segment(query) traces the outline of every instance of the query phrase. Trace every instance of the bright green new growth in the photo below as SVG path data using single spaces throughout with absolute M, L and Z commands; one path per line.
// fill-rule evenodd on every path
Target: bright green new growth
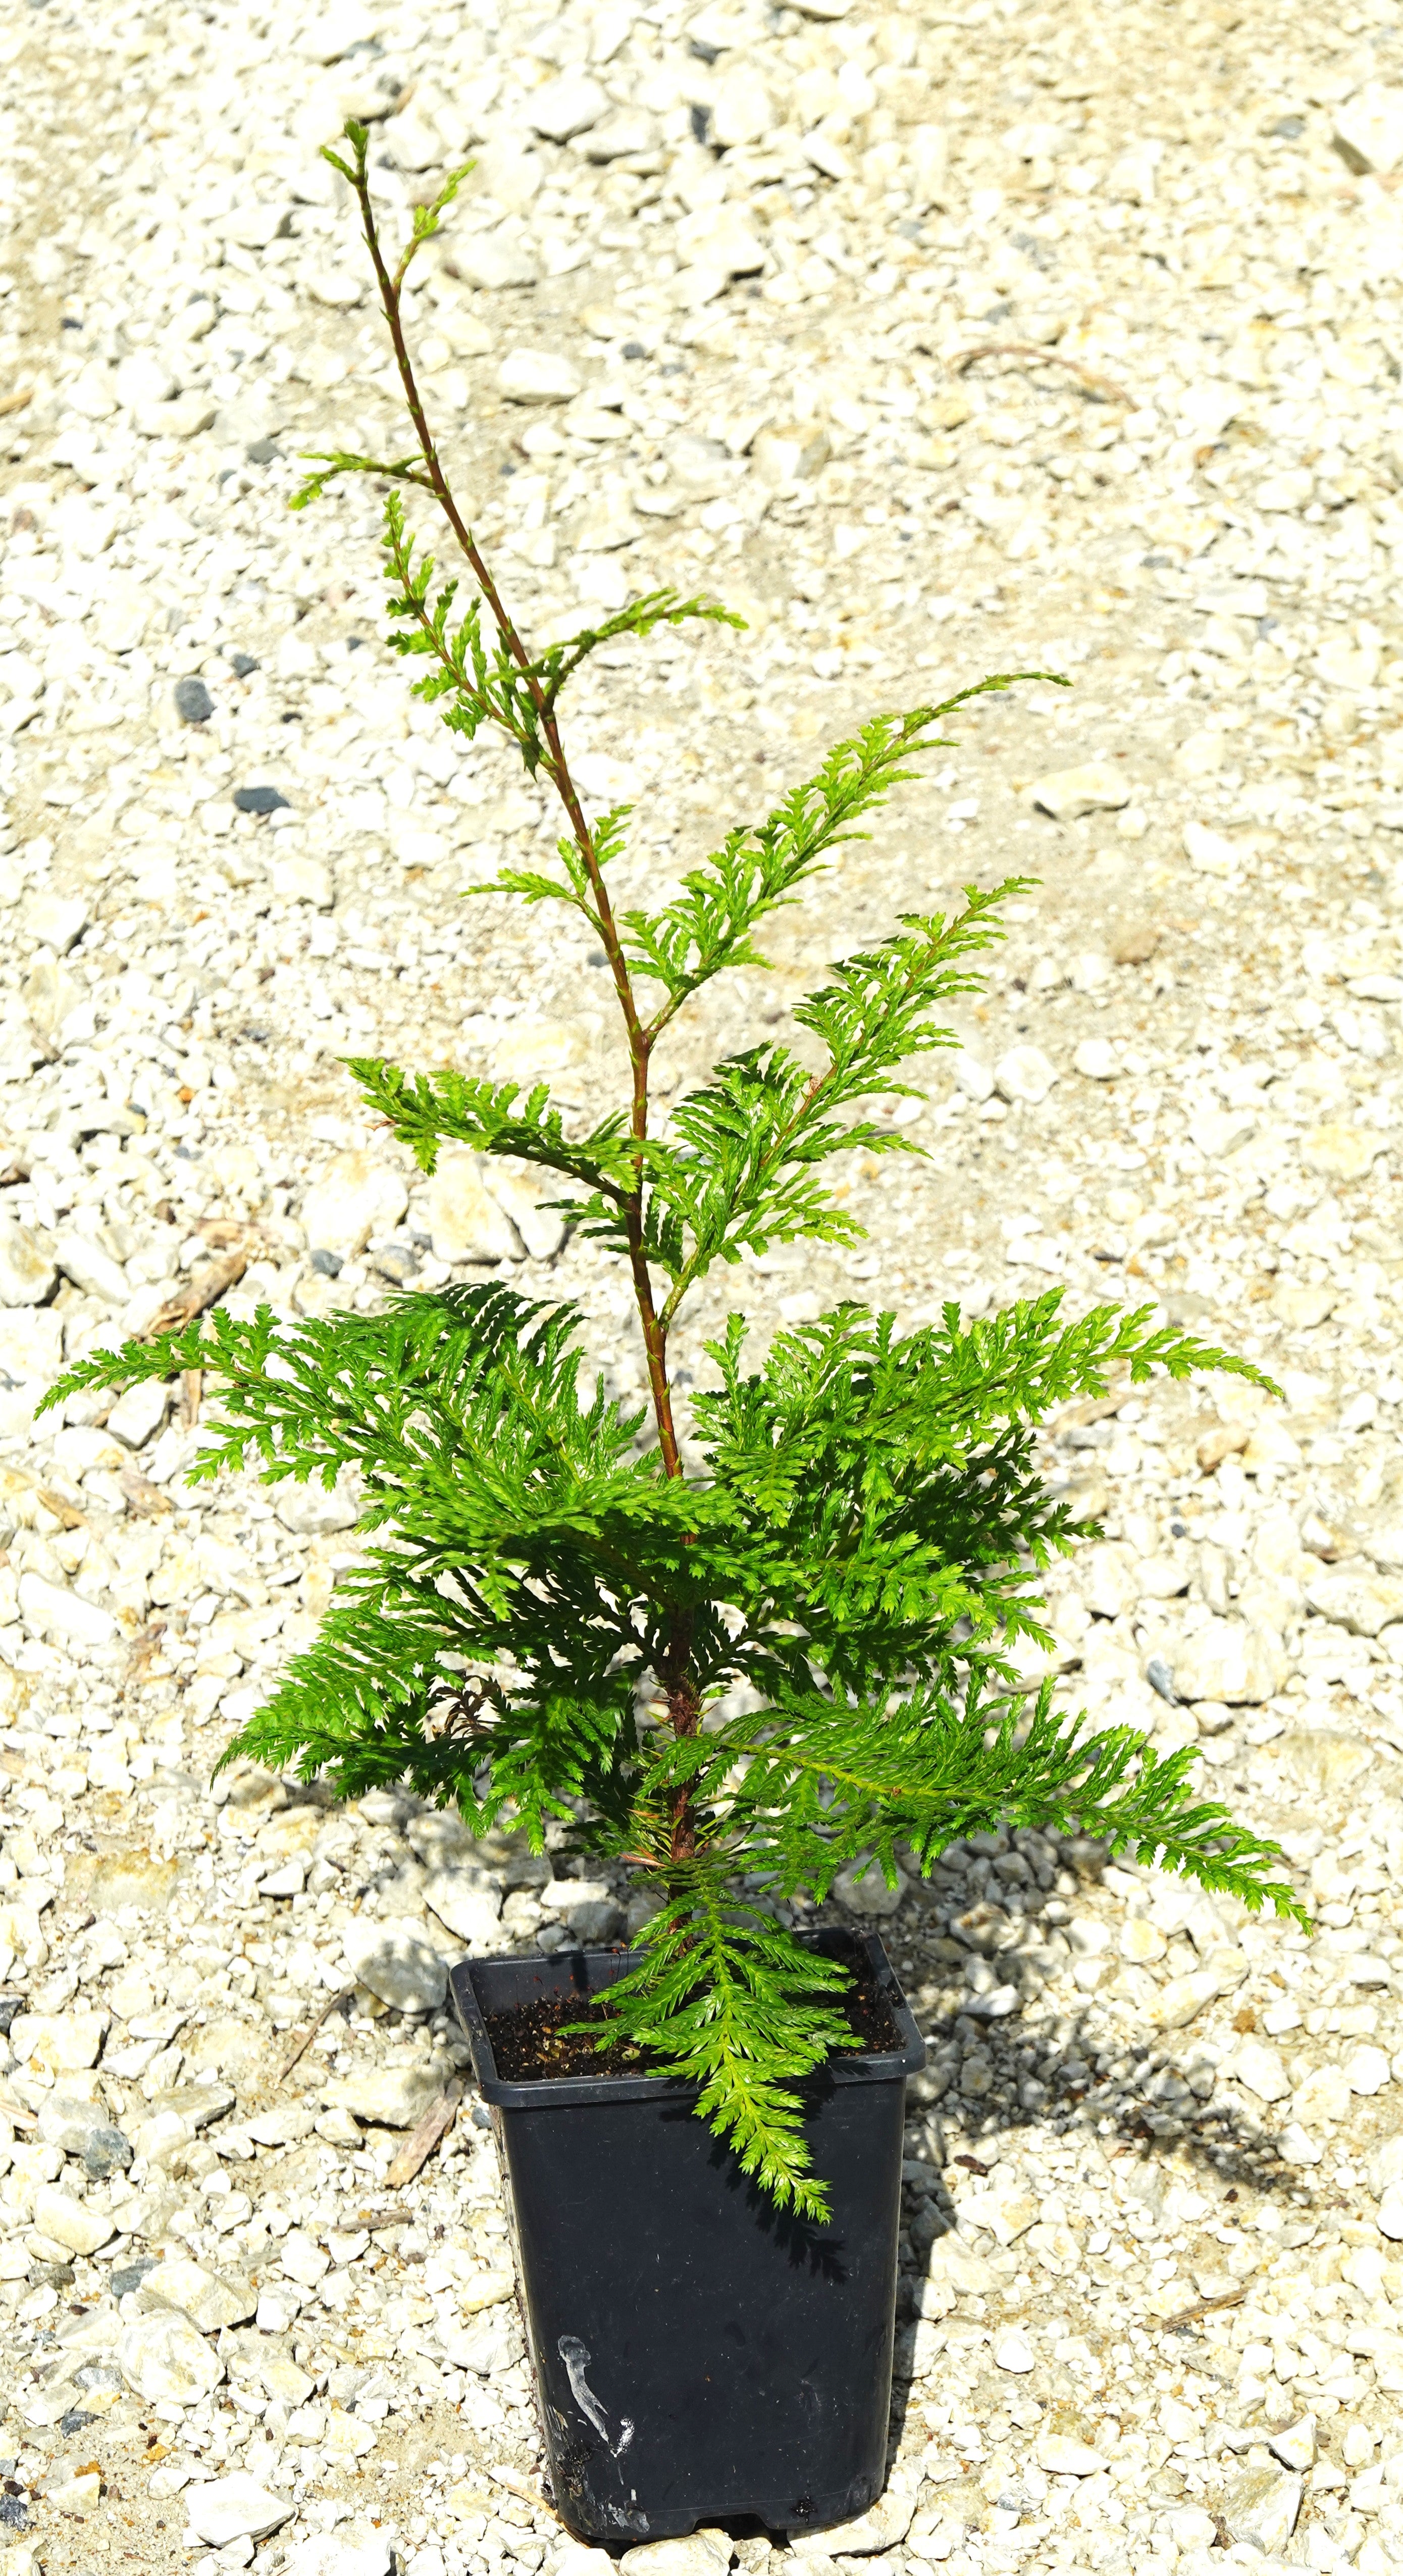
M 969 891 L 961 914 L 906 916 L 888 939 L 845 960 L 793 1016 L 814 1043 L 806 1060 L 773 1041 L 732 1055 L 653 1132 L 649 1075 L 655 1048 L 689 998 L 726 966 L 763 964 L 754 935 L 940 742 L 939 722 L 1002 675 L 939 706 L 876 717 L 759 825 L 737 827 L 658 909 L 615 913 L 608 886 L 630 809 L 585 817 L 558 728 L 567 679 L 603 639 L 727 611 L 661 591 L 534 658 L 524 645 L 442 474 L 403 337 L 400 292 L 409 261 L 466 174 L 455 174 L 390 273 L 369 198 L 364 128 L 347 125 L 350 161 L 328 154 L 357 197 L 418 444 L 407 461 L 322 457 L 294 507 L 349 471 L 427 490 L 444 513 L 478 587 L 459 623 L 390 490 L 385 527 L 395 648 L 431 665 L 416 688 L 465 737 L 496 723 L 559 795 L 566 823 L 554 870 L 505 869 L 491 890 L 572 906 L 603 946 L 629 1045 L 630 1099 L 583 1136 L 568 1133 L 547 1091 L 352 1059 L 364 1097 L 430 1172 L 446 1138 L 557 1172 L 574 1223 L 629 1263 L 648 1373 L 647 1411 L 629 1414 L 582 1381 L 576 1311 L 489 1285 L 399 1295 L 383 1313 L 284 1323 L 224 1315 L 81 1363 L 50 1394 L 202 1368 L 220 1385 L 223 1417 L 193 1476 L 253 1464 L 268 1482 L 361 1473 L 368 1552 L 319 1633 L 227 1753 L 323 1777 L 345 1798 L 400 1780 L 481 1830 L 566 1823 L 576 1850 L 634 1866 L 661 1901 L 612 2000 L 627 2033 L 665 2073 L 700 2087 L 699 2109 L 778 2203 L 821 2219 L 827 2202 L 805 2143 L 803 2082 L 835 2049 L 858 2046 L 842 2006 L 846 1975 L 781 1926 L 775 1901 L 824 1898 L 839 1871 L 870 1856 L 890 1877 L 900 1853 L 927 1868 L 953 1839 L 1007 1823 L 1075 1830 L 1281 1913 L 1299 1913 L 1288 1883 L 1268 1875 L 1281 1854 L 1193 1795 L 1188 1751 L 1158 1758 L 1136 1732 L 1065 1718 L 1021 1685 L 1009 1651 L 1022 1637 L 1046 1644 L 1035 1578 L 1077 1535 L 1034 1468 L 1034 1427 L 1052 1408 L 1126 1378 L 1251 1368 L 1140 1312 L 1109 1305 L 1065 1325 L 1054 1292 L 964 1328 L 957 1305 L 910 1335 L 854 1304 L 779 1335 L 755 1367 L 738 1317 L 711 1351 L 718 1383 L 692 1400 L 699 1466 L 685 1470 L 673 1415 L 667 1336 L 684 1297 L 714 1264 L 796 1239 L 848 1243 L 863 1231 L 829 1193 L 823 1165 L 847 1149 L 920 1150 L 870 1118 L 868 1103 L 910 1090 L 909 1061 L 951 1041 L 937 1014 L 979 983 L 973 960 L 999 934 L 997 894 Z

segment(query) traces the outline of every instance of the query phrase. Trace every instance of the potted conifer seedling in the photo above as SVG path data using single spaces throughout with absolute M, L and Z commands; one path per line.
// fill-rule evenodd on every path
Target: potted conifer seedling
M 733 1313 L 681 1424 L 668 1359 L 679 1309 L 714 1266 L 800 1239 L 842 1245 L 862 1232 L 824 1179 L 835 1154 L 913 1149 L 872 1112 L 947 1035 L 938 1018 L 998 931 L 999 895 L 971 890 L 957 915 L 907 915 L 800 1004 L 796 1047 L 768 1038 L 728 1057 L 657 1126 L 649 1077 L 680 1013 L 724 969 L 760 965 L 756 935 L 904 778 L 966 697 L 873 718 L 759 824 L 742 824 L 651 908 L 617 909 L 610 889 L 629 809 L 590 816 L 573 781 L 560 716 L 570 675 L 607 639 L 726 611 L 665 589 L 538 653 L 522 637 L 442 471 L 403 332 L 404 275 L 465 174 L 455 173 L 389 266 L 371 202 L 363 126 L 330 158 L 356 197 L 415 437 L 408 461 L 322 455 L 295 507 L 345 473 L 383 482 L 394 647 L 424 664 L 416 689 L 466 741 L 495 724 L 560 801 L 564 827 L 553 864 L 503 867 L 495 890 L 574 910 L 603 950 L 632 1068 L 627 1099 L 579 1133 L 535 1087 L 352 1059 L 364 1100 L 430 1172 L 445 1139 L 555 1172 L 573 1224 L 627 1266 L 648 1387 L 637 1412 L 582 1382 L 577 1312 L 488 1282 L 395 1295 L 382 1313 L 205 1321 L 83 1361 L 50 1395 L 200 1369 L 220 1394 L 216 1431 L 192 1475 L 253 1464 L 268 1483 L 360 1472 L 367 1551 L 319 1631 L 227 1752 L 320 1778 L 342 1798 L 400 1782 L 484 1832 L 506 1820 L 539 1850 L 551 1823 L 655 1899 L 634 1950 L 466 1961 L 454 1986 L 505 2156 L 531 2350 L 557 2503 L 592 2536 L 663 2536 L 742 2512 L 780 2529 L 832 2525 L 868 2505 L 882 2484 L 891 2371 L 904 2085 L 923 2048 L 877 1939 L 793 1926 L 854 1865 L 929 1867 L 954 1838 L 1006 1824 L 1075 1829 L 1259 1906 L 1295 1911 L 1274 1850 L 1195 1795 L 1186 1751 L 1159 1758 L 1136 1732 L 1067 1718 L 1018 1681 L 1018 1642 L 1046 1643 L 1037 1574 L 1077 1533 L 1034 1469 L 1034 1428 L 1051 1407 L 1124 1379 L 1247 1367 L 1157 1319 L 1110 1304 L 1066 1323 L 1055 1291 L 965 1327 L 957 1305 L 910 1333 L 854 1302 L 777 1334 L 761 1356 Z M 409 529 L 405 496 L 421 493 L 444 515 L 476 590 L 461 614 Z

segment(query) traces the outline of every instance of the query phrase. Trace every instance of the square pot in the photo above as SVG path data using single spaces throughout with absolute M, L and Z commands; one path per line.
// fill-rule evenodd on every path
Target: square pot
M 898 2051 L 841 2054 L 803 2086 L 814 2168 L 830 2186 L 832 2217 L 820 2226 L 779 2211 L 695 2112 L 699 2088 L 649 2076 L 502 2081 L 495 2066 L 485 2018 L 547 1995 L 595 1996 L 636 1963 L 626 1951 L 560 1952 L 549 1958 L 467 1959 L 452 1971 L 451 1987 L 501 2154 L 555 2505 L 578 2532 L 603 2542 L 677 2537 L 708 2521 L 752 2514 L 774 2531 L 818 2530 L 864 2511 L 884 2484 L 892 2367 L 905 2083 L 924 2063 L 925 2048 L 879 1939 L 822 1931 L 807 1937 L 828 1956 L 865 1955 L 901 2036 Z

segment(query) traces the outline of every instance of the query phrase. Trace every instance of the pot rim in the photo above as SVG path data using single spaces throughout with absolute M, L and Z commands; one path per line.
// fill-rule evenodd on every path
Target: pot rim
M 656 2101 L 684 2109 L 695 2108 L 702 2086 L 659 2076 L 558 2077 L 514 2082 L 498 2076 L 486 2022 L 473 1982 L 475 1972 L 495 1967 L 545 1970 L 541 1985 L 558 1985 L 558 1963 L 569 1962 L 582 1993 L 599 1992 L 635 1965 L 638 1954 L 624 1949 L 577 1949 L 534 1955 L 507 1954 L 465 1958 L 449 1972 L 452 1999 L 470 2046 L 478 2089 L 487 2103 L 515 2111 L 576 2108 Z M 839 2087 L 900 2080 L 920 2070 L 926 2062 L 926 2046 L 880 1937 L 873 1933 L 847 1933 L 838 1927 L 824 1927 L 800 1937 L 825 1950 L 852 1939 L 866 1956 L 902 2037 L 901 2049 L 882 2052 L 843 2052 L 813 2078 Z

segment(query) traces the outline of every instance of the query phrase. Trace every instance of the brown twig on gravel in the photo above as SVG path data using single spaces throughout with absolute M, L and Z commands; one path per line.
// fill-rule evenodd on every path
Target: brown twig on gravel
M 400 2188 L 416 2176 L 441 2139 L 451 2127 L 464 2091 L 463 2079 L 454 2077 L 439 2098 L 424 2115 L 387 2170 L 386 2181 L 388 2187 Z
M 180 1419 L 182 1429 L 191 1430 L 198 1424 L 203 1384 L 203 1373 L 199 1368 L 182 1372 L 180 1382 Z
M 1131 397 L 1114 383 L 1053 348 L 1021 343 L 984 343 L 961 353 L 950 361 L 952 372 L 961 373 L 978 360 L 993 357 L 1019 358 L 1045 365 L 1058 365 L 1074 374 L 1101 400 L 1131 407 Z
M 274 2081 L 275 2090 L 283 2083 L 304 2054 L 331 2013 L 340 2005 L 349 2002 L 355 1991 L 353 1984 L 332 1995 L 323 2006 L 298 2044 L 286 2060 Z
M 172 1330 L 176 1330 L 202 1313 L 242 1277 L 248 1263 L 248 1251 L 241 1247 L 206 1265 L 193 1275 L 188 1286 L 161 1308 L 140 1338 L 151 1341 Z
M 1247 2285 L 1243 2284 L 1231 2292 L 1198 2301 L 1165 2321 L 1161 2331 L 1168 2332 L 1178 2331 L 1200 2320 L 1209 2314 L 1238 2305 L 1244 2300 L 1247 2294 Z
M 486 2474 L 495 2484 L 537 2509 L 550 2514 L 557 2520 L 563 2520 L 551 2500 L 524 2475 L 513 2470 L 504 2463 L 485 2463 Z

